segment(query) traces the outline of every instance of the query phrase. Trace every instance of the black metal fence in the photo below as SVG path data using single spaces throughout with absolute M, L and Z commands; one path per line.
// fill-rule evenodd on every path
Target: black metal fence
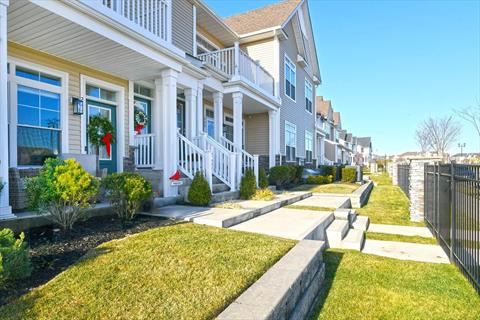
M 409 188 L 410 186 L 410 165 L 406 164 L 401 164 L 403 165 L 398 165 L 398 184 L 408 198 L 410 198 Z
M 437 238 L 439 243 L 450 256 L 451 261 L 458 265 L 460 269 L 480 293 L 480 166 L 476 165 L 450 164 L 425 165 L 424 206 L 426 224 Z

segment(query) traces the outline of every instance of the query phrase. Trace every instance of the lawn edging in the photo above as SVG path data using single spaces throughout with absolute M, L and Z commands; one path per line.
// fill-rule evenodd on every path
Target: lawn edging
M 258 280 L 243 293 L 220 314 L 217 319 L 305 319 L 312 308 L 325 276 L 325 266 L 322 253 L 325 247 L 325 241 L 302 240 L 298 243 L 283 257 L 274 265 Z
M 373 181 L 370 180 L 370 181 L 366 183 L 361 186 L 350 195 L 350 197 L 352 208 L 361 208 L 368 200 L 369 195 L 371 191 L 373 188 Z

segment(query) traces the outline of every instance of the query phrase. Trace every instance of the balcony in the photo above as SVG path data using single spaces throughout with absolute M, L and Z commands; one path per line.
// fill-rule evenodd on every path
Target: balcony
M 128 28 L 143 36 L 160 44 L 171 42 L 171 0 L 78 0 L 82 3 Z
M 228 48 L 198 55 L 197 58 L 227 76 L 231 80 L 235 77 L 239 77 L 272 96 L 275 96 L 274 87 L 275 80 L 258 62 L 254 60 L 239 48 L 239 46 Z

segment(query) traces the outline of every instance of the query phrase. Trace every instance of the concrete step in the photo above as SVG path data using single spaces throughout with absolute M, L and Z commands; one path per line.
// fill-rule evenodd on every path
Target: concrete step
M 342 240 L 345 236 L 347 233 L 349 229 L 349 224 L 347 220 L 337 219 L 330 224 L 326 230 L 327 239 L 330 247 L 339 247 Z
M 336 219 L 340 219 L 345 220 L 349 219 L 349 217 L 351 210 L 350 208 L 338 208 L 334 211 L 334 215 Z
M 352 224 L 352 228 L 357 230 L 366 231 L 368 230 L 369 224 L 369 218 L 366 216 L 356 216 L 355 219 Z
M 224 192 L 214 193 L 212 196 L 211 204 L 212 203 L 224 202 L 234 200 L 239 198 L 239 191 L 226 191 Z
M 349 229 L 348 233 L 347 234 L 343 240 L 341 241 L 340 248 L 361 251 L 362 248 L 365 240 L 365 235 L 364 231 L 360 230 L 353 229 Z
M 212 185 L 212 193 L 214 194 L 228 191 L 231 189 L 226 184 L 222 183 L 216 183 Z

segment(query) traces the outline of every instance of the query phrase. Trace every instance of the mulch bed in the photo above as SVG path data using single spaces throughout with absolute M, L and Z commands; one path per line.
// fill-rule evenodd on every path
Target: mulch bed
M 127 235 L 141 232 L 153 228 L 173 224 L 173 221 L 156 217 L 142 216 L 137 216 L 133 222 L 127 226 L 122 226 L 119 219 L 115 216 L 105 216 L 101 217 L 96 217 L 75 224 L 74 229 L 69 235 L 64 235 L 54 226 L 49 226 L 31 229 L 25 232 L 25 241 L 27 241 L 30 248 L 31 258 L 32 264 L 34 269 L 30 277 L 16 281 L 10 284 L 5 288 L 0 288 L 0 306 L 5 304 L 33 289 L 47 282 L 76 262 L 81 257 L 90 250 L 105 242 L 115 239 L 123 238 Z

